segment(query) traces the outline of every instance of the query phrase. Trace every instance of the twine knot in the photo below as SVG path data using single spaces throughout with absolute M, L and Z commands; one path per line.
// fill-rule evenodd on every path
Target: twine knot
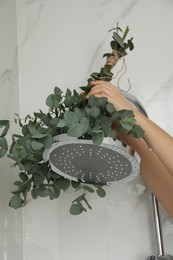
M 112 52 L 111 56 L 108 57 L 105 65 L 107 65 L 111 66 L 112 69 L 114 66 L 115 66 L 119 59 L 117 51 L 114 49 Z

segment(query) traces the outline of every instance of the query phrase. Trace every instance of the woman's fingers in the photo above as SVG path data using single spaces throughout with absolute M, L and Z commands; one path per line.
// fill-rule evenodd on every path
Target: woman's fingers
M 109 82 L 99 81 L 92 81 L 91 84 L 93 86 L 87 96 L 88 99 L 91 95 L 95 95 L 97 97 L 104 97 L 108 98 L 108 102 L 112 103 L 114 107 L 117 111 L 123 109 L 130 109 L 134 111 L 134 112 L 136 111 L 133 106 L 119 90 Z
M 111 84 L 107 82 L 99 81 L 94 81 L 92 85 L 93 85 L 93 86 L 88 95 L 86 96 L 88 97 L 92 95 L 98 95 L 98 94 L 103 96 L 108 97 L 116 94 L 116 90 L 114 86 Z

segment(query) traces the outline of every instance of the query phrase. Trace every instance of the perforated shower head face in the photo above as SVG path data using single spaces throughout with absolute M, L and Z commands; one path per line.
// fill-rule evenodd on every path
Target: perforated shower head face
M 66 178 L 77 181 L 80 180 L 84 182 L 96 184 L 109 184 L 114 182 L 118 182 L 127 181 L 131 180 L 139 174 L 140 168 L 138 163 L 134 157 L 128 154 L 127 150 L 124 150 L 117 145 L 117 140 L 115 143 L 112 139 L 112 143 L 103 143 L 99 146 L 93 145 L 92 141 L 86 140 L 81 140 L 67 136 L 66 134 L 55 137 L 56 142 L 50 149 L 45 151 L 43 155 L 45 161 L 48 160 L 53 171 Z M 132 95 L 125 92 L 123 93 L 136 109 L 142 113 L 147 116 L 147 114 L 144 108 L 138 99 Z
M 49 160 L 50 165 L 53 171 L 66 178 L 77 181 L 80 180 L 84 182 L 95 184 L 103 184 L 101 185 L 109 184 L 115 182 L 128 181 L 130 180 L 139 174 L 139 165 L 132 155 L 130 155 L 126 152 L 112 144 L 108 144 L 104 143 L 100 146 L 94 145 L 92 141 L 86 140 L 82 140 L 71 138 L 67 135 L 63 135 L 64 140 L 60 140 L 52 146 L 52 148 L 47 151 L 45 155 L 45 160 Z M 61 139 L 61 135 L 57 137 Z

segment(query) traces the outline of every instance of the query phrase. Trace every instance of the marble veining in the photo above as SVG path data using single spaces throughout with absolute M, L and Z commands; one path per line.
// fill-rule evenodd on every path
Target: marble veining
M 168 122 L 163 119 L 168 110 L 168 106 L 158 115 L 158 107 L 160 103 L 165 104 L 164 98 L 172 92 L 171 88 L 172 76 L 171 70 L 162 70 L 157 61 L 158 53 L 162 44 L 154 45 L 156 49 L 153 56 L 145 46 L 145 38 L 147 34 L 153 44 L 153 28 L 156 24 L 161 25 L 160 15 L 163 8 L 163 1 L 159 1 L 158 12 L 152 14 L 151 9 L 155 10 L 156 2 L 135 0 L 131 1 L 113 1 L 95 0 L 91 2 L 81 1 L 76 1 L 72 4 L 67 1 L 37 1 L 26 1 L 24 6 L 22 2 L 18 2 L 19 15 L 18 19 L 19 27 L 19 55 L 21 75 L 20 80 L 23 87 L 21 94 L 25 102 L 21 102 L 22 113 L 31 108 L 27 102 L 28 98 L 32 100 L 33 106 L 41 104 L 41 98 L 34 99 L 31 93 L 36 91 L 39 93 L 49 89 L 48 82 L 60 82 L 62 87 L 79 85 L 86 81 L 91 72 L 96 71 L 103 65 L 104 61 L 101 57 L 108 49 L 111 36 L 108 31 L 116 26 L 117 21 L 126 26 L 128 24 L 134 35 L 136 47 L 134 53 L 127 57 L 127 73 L 121 83 L 121 87 L 129 76 L 132 83 L 131 93 L 137 95 L 151 117 L 162 123 L 165 128 L 169 127 Z M 90 258 L 112 260 L 116 257 L 131 260 L 139 260 L 146 259 L 149 255 L 156 254 L 156 248 L 152 209 L 151 194 L 145 186 L 140 178 L 126 184 L 114 185 L 106 188 L 107 196 L 104 200 L 88 195 L 93 210 L 75 218 L 66 213 L 70 204 L 72 193 L 63 194 L 59 201 L 47 202 L 45 207 L 43 200 L 31 201 L 24 210 L 24 244 L 26 260 L 31 260 L 31 257 L 47 259 L 41 253 L 49 249 L 46 242 L 50 245 L 52 240 L 52 247 L 48 254 L 56 259 L 55 254 L 60 260 L 74 259 L 78 258 L 78 250 L 83 253 L 86 244 L 93 251 L 83 256 L 83 260 Z M 163 221 L 163 226 L 167 252 L 171 253 L 171 243 L 172 231 L 171 222 L 167 219 Z M 146 59 L 146 55 L 152 55 L 151 63 Z M 169 24 L 169 18 L 164 21 L 165 26 Z M 140 17 L 147 17 L 146 24 Z M 168 7 L 167 2 L 164 2 L 165 11 Z M 68 57 L 68 64 L 62 65 Z M 45 218 L 40 216 L 39 211 L 41 211 Z M 167 63 L 172 66 L 171 59 Z M 162 71 L 162 75 L 154 70 Z M 160 213 L 165 216 L 164 209 Z M 44 49 L 41 53 L 40 45 Z M 39 247 L 36 251 L 35 243 Z M 62 22 L 65 17 L 66 24 Z M 155 72 L 158 79 L 154 78 Z M 170 34 L 170 42 L 173 36 Z M 47 212 L 47 206 L 51 211 Z M 141 34 L 141 27 L 144 32 Z M 150 14 L 148 19 L 148 9 Z M 117 79 L 114 79 L 115 84 Z
M 131 1 L 130 2 L 123 10 L 116 19 L 117 19 L 117 21 L 121 22 L 123 20 L 129 15 L 129 12 L 130 14 L 136 5 L 137 4 L 138 4 L 140 0 L 133 0 Z
M 13 112 L 18 112 L 20 105 L 20 114 L 25 115 L 42 106 L 44 99 L 53 89 L 55 84 L 65 89 L 70 86 L 71 89 L 84 83 L 91 73 L 98 70 L 104 63 L 102 56 L 105 52 L 109 52 L 111 35 L 108 31 L 116 26 L 117 22 L 123 27 L 128 25 L 134 37 L 135 51 L 127 57 L 127 71 L 120 85 L 123 86 L 129 77 L 132 87 L 130 92 L 138 97 L 146 109 L 150 118 L 154 120 L 169 132 L 173 133 L 172 104 L 173 92 L 172 51 L 171 44 L 173 40 L 172 27 L 173 20 L 172 18 L 173 2 L 168 0 L 126 0 L 122 1 L 114 0 L 95 0 L 91 1 L 79 0 L 16 0 L 17 14 L 17 23 L 13 21 L 17 29 L 16 42 L 12 45 L 4 44 L 9 61 L 2 68 L 0 74 L 0 87 L 2 107 L 1 113 L 5 116 L 12 116 Z M 62 194 L 58 200 L 52 201 L 46 199 L 30 200 L 22 212 L 7 210 L 5 195 L 1 205 L 0 210 L 6 214 L 0 223 L 0 230 L 3 234 L 0 247 L 3 260 L 11 260 L 16 248 L 16 256 L 19 252 L 18 260 L 65 260 L 69 259 L 74 260 L 82 259 L 109 260 L 117 259 L 140 260 L 146 259 L 149 255 L 156 254 L 156 248 L 152 209 L 151 194 L 139 176 L 129 183 L 106 187 L 107 196 L 103 199 L 91 194 L 86 194 L 93 209 L 82 215 L 74 217 L 70 215 L 68 211 L 72 201 L 76 195 L 72 190 Z M 173 221 L 161 206 L 160 208 L 163 230 L 165 249 L 166 253 L 173 254 Z M 1 165 L 1 177 L 10 187 L 9 181 L 11 174 L 6 165 Z M 6 8 L 13 2 L 6 0 Z M 2 32 L 8 31 L 9 26 Z M 163 46 L 167 47 L 161 52 Z M 12 57 L 9 53 L 16 54 Z M 117 79 L 113 79 L 115 85 Z M 4 187 L 0 189 L 4 193 Z M 9 179 L 6 178 L 8 172 Z
M 32 36 L 37 28 L 37 27 L 39 23 L 41 14 L 44 9 L 45 5 L 44 3 L 39 3 L 41 4 L 34 5 L 34 8 L 29 8 L 29 12 L 27 9 L 27 6 L 25 6 L 17 8 L 18 16 L 19 18 L 17 19 L 22 19 L 23 21 L 22 17 L 20 17 L 23 13 L 23 9 L 25 9 L 27 10 L 26 15 L 27 13 L 27 20 L 25 17 L 24 23 L 20 24 L 22 23 L 19 22 L 20 31 L 23 32 L 22 37 L 20 37 L 17 39 L 21 41 L 19 42 L 20 46 L 24 45 L 28 41 L 29 37 L 33 37 Z M 28 5 L 32 4 L 32 0 L 31 3 L 27 3 Z

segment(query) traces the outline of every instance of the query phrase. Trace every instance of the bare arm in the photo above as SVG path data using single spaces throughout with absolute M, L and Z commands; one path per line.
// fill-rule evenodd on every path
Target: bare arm
M 173 175 L 173 137 L 172 137 L 157 125 L 152 121 L 148 119 L 142 115 L 138 113 L 138 115 L 136 112 L 136 119 L 139 125 L 144 129 L 145 133 L 144 138 L 149 147 L 154 151 L 157 156 L 162 162 L 171 174 Z
M 113 104 L 116 110 L 126 109 L 130 109 L 133 110 L 136 119 L 138 124 L 142 127 L 145 132 L 145 134 L 144 138 L 149 147 L 152 149 L 157 156 L 162 162 L 168 170 L 169 172 L 173 174 L 173 137 L 172 137 L 157 125 L 153 122 L 147 118 L 134 108 L 134 107 L 123 95 L 117 88 L 110 83 L 105 82 L 101 81 L 96 81 L 92 82 L 93 87 L 90 93 L 89 92 L 89 96 L 93 94 L 98 97 L 107 97 L 109 102 Z
M 132 138 L 130 137 L 131 140 L 128 140 L 128 144 L 138 153 L 141 159 L 140 166 L 140 173 L 146 185 L 150 190 L 156 197 L 172 218 L 173 216 L 173 177 L 168 170 L 162 163 L 159 159 L 152 151 L 145 142 L 144 140 L 140 140 L 138 139 L 132 140 Z
M 173 138 L 153 122 L 147 118 L 133 107 L 133 105 L 123 96 L 121 92 L 110 83 L 106 83 L 101 81 L 96 81 L 92 83 L 93 87 L 88 96 L 93 95 L 97 97 L 107 97 L 109 102 L 113 104 L 116 110 L 127 109 L 133 110 L 136 119 L 138 124 L 144 129 L 145 133 L 144 139 L 138 139 L 125 135 L 120 134 L 119 139 L 134 149 L 139 155 L 141 159 L 140 166 L 140 173 L 145 183 L 151 191 L 156 197 L 171 216 L 173 217 L 173 151 Z

